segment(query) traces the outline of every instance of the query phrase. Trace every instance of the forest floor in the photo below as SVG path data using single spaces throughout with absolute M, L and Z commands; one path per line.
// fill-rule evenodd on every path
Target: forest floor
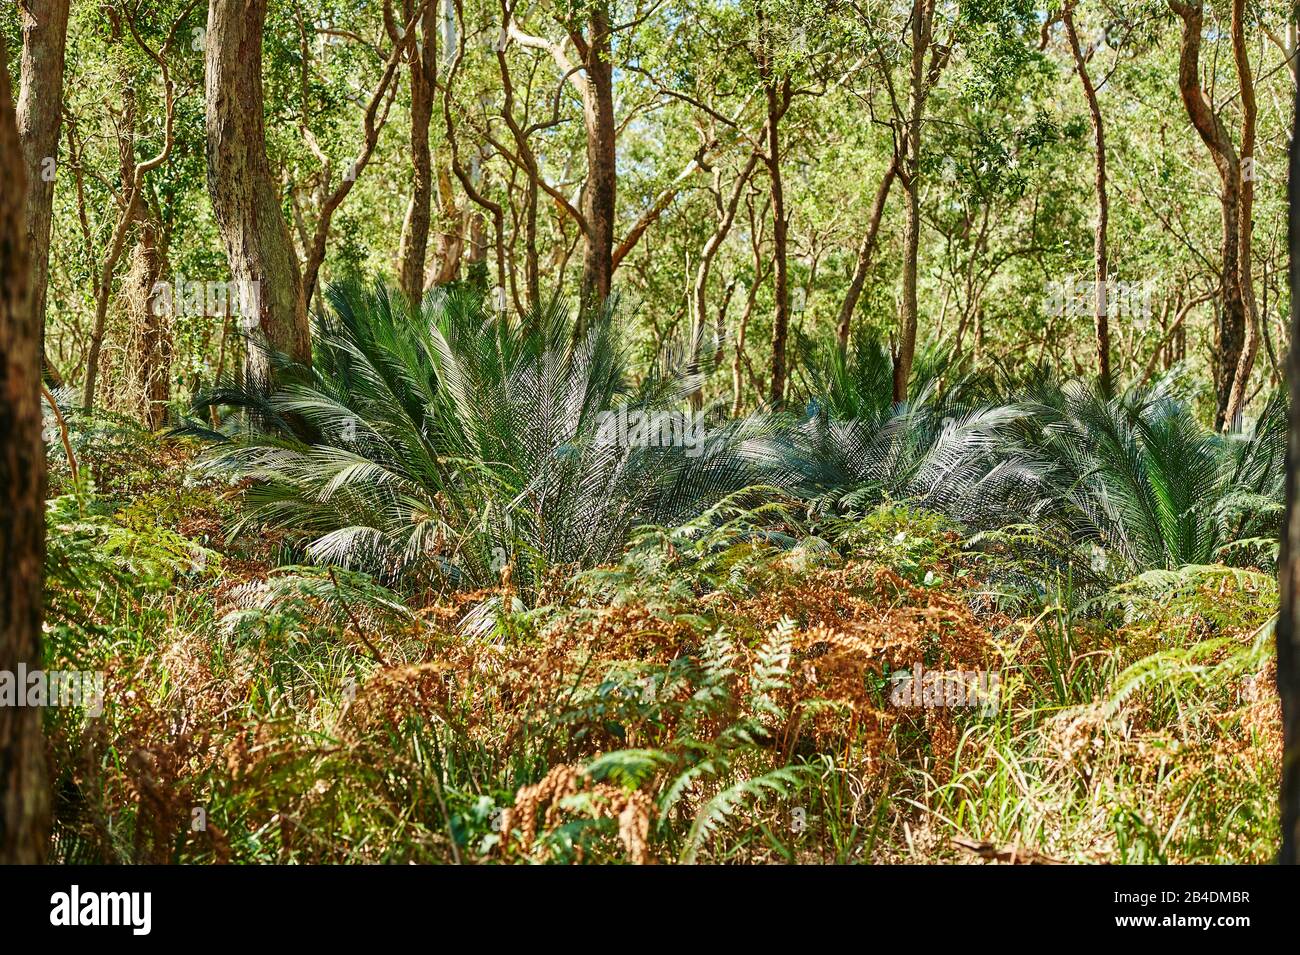
M 470 593 L 398 593 L 361 574 L 300 564 L 294 542 L 272 534 L 228 536 L 239 489 L 194 471 L 195 447 L 107 429 L 82 449 L 80 489 L 53 460 L 46 665 L 105 673 L 103 716 L 56 710 L 48 725 L 56 788 L 55 862 L 156 862 L 1267 862 L 1274 856 L 1281 733 L 1269 629 L 1277 588 L 1270 574 L 1212 566 L 1149 574 L 1100 595 L 1074 594 L 1067 571 L 1023 560 L 1012 537 L 967 539 L 934 515 L 893 505 L 814 526 L 792 500 L 757 511 L 732 503 L 690 527 L 639 533 L 619 564 L 556 578 L 525 605 L 510 584 Z

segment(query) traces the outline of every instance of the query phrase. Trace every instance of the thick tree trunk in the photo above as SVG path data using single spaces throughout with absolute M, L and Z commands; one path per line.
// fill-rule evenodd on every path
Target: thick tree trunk
M 170 392 L 171 363 L 173 351 L 170 316 L 155 288 L 167 271 L 166 257 L 159 224 L 152 211 L 143 202 L 138 222 L 139 236 L 133 253 L 131 269 L 124 284 L 123 299 L 128 303 L 129 319 L 133 325 L 131 359 L 133 365 L 137 417 L 147 427 L 155 431 L 164 425 Z
M 586 39 L 578 47 L 583 56 L 585 78 L 584 91 L 584 122 L 586 133 L 587 177 L 582 197 L 582 213 L 588 225 L 581 290 L 582 305 L 585 310 L 600 305 L 609 295 L 612 283 L 614 234 L 616 203 L 616 132 L 614 112 L 614 91 L 610 13 L 605 0 L 591 3 Z
M 1300 864 L 1300 346 L 1300 240 L 1300 143 L 1293 137 L 1289 146 L 1288 217 L 1291 347 L 1287 359 L 1287 377 L 1289 389 L 1289 436 L 1287 456 L 1286 519 L 1283 529 L 1279 562 L 1280 612 L 1276 628 L 1277 666 L 1277 683 L 1282 709 L 1284 746 L 1281 773 L 1281 847 L 1279 861 L 1285 864 Z M 1296 88 L 1293 118 L 1300 121 L 1300 87 Z
M 142 195 L 130 211 L 130 226 L 137 231 L 129 272 L 123 280 L 120 299 L 126 311 L 129 371 L 132 387 L 127 389 L 134 412 L 142 424 L 154 431 L 163 425 L 168 397 L 172 349 L 170 316 L 156 287 L 167 273 L 166 253 L 163 247 L 163 231 L 157 212 Z M 137 124 L 137 98 L 129 75 L 123 74 L 122 81 L 127 94 L 119 134 L 119 175 L 124 196 L 133 194 L 136 170 L 135 143 Z M 95 372 L 104 326 L 96 325 L 97 337 L 92 340 L 92 351 L 96 356 Z
M 266 155 L 263 109 L 262 62 L 262 34 L 266 13 L 266 0 L 210 0 L 205 55 L 208 188 L 234 280 L 238 285 L 246 312 L 240 319 L 249 338 L 244 367 L 251 381 L 265 388 L 271 383 L 272 369 L 268 349 L 287 354 L 293 361 L 310 364 L 311 344 L 302 276 L 285 219 L 281 212 L 279 192 Z
M 1103 121 L 1096 92 L 1087 70 L 1086 60 L 1080 45 L 1073 18 L 1073 0 L 1064 5 L 1062 16 L 1077 73 L 1087 101 L 1094 139 L 1095 196 L 1097 205 L 1094 239 L 1094 325 L 1098 364 L 1097 368 L 1098 380 L 1103 394 L 1110 395 L 1113 387 L 1107 293 L 1108 283 L 1107 232 L 1109 206 L 1107 192 L 1106 156 Z
M 7 186 L 0 190 L 0 499 L 0 641 L 0 670 L 15 673 L 20 664 L 33 671 L 42 667 L 41 647 L 45 534 L 45 456 L 41 428 L 38 322 L 34 314 L 24 206 L 24 156 L 18 133 L 4 48 L 0 43 L 0 175 Z M 43 861 L 49 828 L 48 787 L 42 731 L 42 711 L 38 707 L 0 706 L 0 864 L 34 864 Z
M 1226 424 L 1233 383 L 1242 353 L 1246 334 L 1246 314 L 1240 275 L 1239 240 L 1240 165 L 1235 148 L 1219 115 L 1214 112 L 1211 101 L 1200 85 L 1199 58 L 1203 27 L 1203 9 L 1199 0 L 1186 3 L 1169 0 L 1170 7 L 1183 21 L 1178 80 L 1182 100 L 1195 129 L 1210 151 L 1221 180 L 1220 196 L 1222 231 L 1221 247 L 1223 302 L 1218 312 L 1218 349 L 1214 373 L 1217 404 L 1215 426 L 1218 430 Z
M 438 167 L 438 195 L 440 203 L 439 227 L 437 232 L 433 259 L 424 278 L 424 289 L 428 289 L 447 284 L 459 278 L 462 254 L 465 246 L 464 233 L 465 216 L 457 204 L 450 171 L 443 165 Z M 481 221 L 479 232 L 481 239 Z
M 22 17 L 23 45 L 21 63 L 21 85 L 17 107 L 17 123 L 21 142 L 26 180 L 25 201 L 25 228 L 28 247 L 32 303 L 43 362 L 44 328 L 52 222 L 52 213 L 65 67 L 66 36 L 69 12 L 69 0 L 25 0 L 18 5 Z
M 436 3 L 426 3 L 420 19 L 420 43 L 412 48 L 409 55 L 409 75 L 411 91 L 411 122 L 410 147 L 413 176 L 413 190 L 402 235 L 399 277 L 401 287 L 408 300 L 414 305 L 419 303 L 423 295 L 425 282 L 425 264 L 431 225 L 431 207 L 433 195 L 433 169 L 429 138 L 434 102 L 434 89 L 437 77 L 436 52 L 438 10 Z M 403 0 L 404 21 L 408 21 L 415 15 L 415 0 Z

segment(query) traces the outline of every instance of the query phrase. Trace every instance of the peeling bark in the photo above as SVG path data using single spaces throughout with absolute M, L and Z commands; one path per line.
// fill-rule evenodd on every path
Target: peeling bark
M 608 7 L 604 0 L 590 4 L 586 36 L 571 28 L 570 33 L 584 65 L 583 110 L 586 133 L 587 177 L 582 198 L 582 212 L 588 226 L 584 256 L 581 298 L 584 308 L 596 307 L 608 297 L 612 285 L 615 213 L 616 209 L 616 134 L 613 97 L 612 29 Z

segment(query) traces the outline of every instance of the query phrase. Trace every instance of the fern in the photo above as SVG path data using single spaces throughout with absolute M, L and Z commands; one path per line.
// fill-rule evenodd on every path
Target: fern
M 802 787 L 809 784 L 816 774 L 812 766 L 785 766 L 759 776 L 744 779 L 722 790 L 705 803 L 695 816 L 687 838 L 687 845 L 680 860 L 688 864 L 693 863 L 700 848 L 727 820 L 733 817 L 745 806 L 761 803 L 771 797 L 788 799 Z

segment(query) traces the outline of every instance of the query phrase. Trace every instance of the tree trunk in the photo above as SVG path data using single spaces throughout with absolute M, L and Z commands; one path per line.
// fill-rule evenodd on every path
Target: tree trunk
M 1087 102 L 1094 138 L 1095 195 L 1097 206 L 1094 240 L 1094 324 L 1098 363 L 1098 379 L 1103 395 L 1111 395 L 1113 387 L 1107 293 L 1108 283 L 1107 238 L 1108 212 L 1106 158 L 1103 121 L 1095 89 L 1088 73 L 1086 61 L 1079 42 L 1073 18 L 1073 1 L 1064 5 L 1062 17 L 1079 79 Z
M 310 364 L 311 342 L 302 277 L 280 204 L 280 195 L 266 154 L 263 110 L 262 37 L 267 0 L 210 0 L 205 59 L 208 188 L 234 280 L 243 300 L 242 324 L 249 338 L 244 367 L 250 381 L 263 388 L 272 382 L 272 366 L 268 349 L 286 354 L 295 362 Z
M 164 142 L 160 151 L 151 158 L 139 163 L 135 159 L 135 138 L 136 95 L 129 76 L 123 75 L 121 79 L 125 92 L 125 106 L 118 136 L 120 175 L 122 186 L 122 208 L 97 273 L 95 287 L 96 307 L 86 365 L 86 374 L 83 392 L 83 406 L 88 410 L 94 406 L 101 348 L 105 336 L 108 307 L 112 295 L 114 271 L 124 249 L 128 232 L 146 213 L 144 206 L 144 186 L 146 174 L 167 162 L 174 144 L 174 88 L 165 59 L 155 57 L 161 69 L 165 96 Z M 145 297 L 152 297 L 152 281 Z
M 742 371 L 748 360 L 745 350 L 748 325 L 754 309 L 759 288 L 766 277 L 760 269 L 761 263 L 756 262 L 754 276 L 747 293 L 745 307 L 739 319 L 732 363 L 732 389 L 733 397 L 731 415 L 738 418 L 743 406 L 744 380 Z
M 134 367 L 136 410 L 140 422 L 153 431 L 161 428 L 165 422 L 167 405 L 170 395 L 170 381 L 172 354 L 171 322 L 162 298 L 156 293 L 156 285 L 168 271 L 159 222 L 147 203 L 142 202 L 138 225 L 139 232 L 130 271 L 124 284 L 123 298 L 128 304 L 129 321 L 133 324 L 131 358 Z
M 1257 108 L 1244 27 L 1245 0 L 1233 0 L 1231 24 L 1232 40 L 1241 100 L 1242 118 L 1240 198 L 1238 208 L 1238 272 L 1241 300 L 1245 321 L 1242 347 L 1233 375 L 1227 408 L 1224 413 L 1225 424 L 1237 431 L 1249 393 L 1249 380 L 1258 351 L 1259 333 L 1259 318 L 1254 291 L 1252 272 L 1253 202 L 1255 172 L 1254 159 Z
M 1300 864 L 1300 348 L 1295 346 L 1300 340 L 1300 143 L 1293 137 L 1289 146 L 1288 217 L 1291 347 L 1287 359 L 1287 378 L 1289 385 L 1289 437 L 1287 455 L 1286 519 L 1283 530 L 1279 563 L 1280 612 L 1276 628 L 1277 684 L 1282 710 L 1284 741 L 1280 788 L 1281 842 L 1279 861 L 1284 864 Z M 1294 119 L 1300 119 L 1300 87 L 1296 87 Z
M 483 214 L 477 211 L 468 212 L 468 235 L 465 261 L 468 281 L 486 287 L 487 238 L 485 232 Z
M 399 276 L 400 285 L 409 302 L 416 307 L 423 296 L 425 277 L 425 262 L 431 225 L 431 206 L 433 194 L 433 171 L 429 138 L 434 102 L 434 88 L 437 78 L 436 49 L 438 9 L 436 3 L 426 3 L 420 19 L 420 43 L 410 49 L 409 72 L 411 88 L 411 123 L 410 146 L 413 175 L 413 191 L 402 236 Z M 403 0 L 404 21 L 409 21 L 415 14 L 415 0 Z
M 0 568 L 0 670 L 15 673 L 20 664 L 31 670 L 40 669 L 45 538 L 45 456 L 41 428 L 38 322 L 34 314 L 24 206 L 24 156 L 17 127 L 4 48 L 0 43 L 0 174 L 7 186 L 0 190 L 0 497 Z M 48 787 L 42 731 L 42 710 L 38 707 L 0 706 L 0 864 L 35 864 L 43 861 L 49 828 Z
M 698 369 L 706 319 L 709 279 L 712 263 L 733 225 L 742 194 L 753 173 L 759 158 L 758 151 L 753 151 L 737 176 L 729 199 L 724 204 L 721 192 L 720 172 L 716 173 L 715 192 L 717 223 L 702 252 L 694 283 L 692 302 L 691 366 L 693 372 Z M 698 410 L 702 406 L 703 376 L 689 395 L 693 409 Z M 715 358 L 721 354 L 723 327 L 720 313 L 714 351 Z
M 130 268 L 122 283 L 121 298 L 126 314 L 129 368 L 132 387 L 127 389 L 136 417 L 146 427 L 154 431 L 163 425 L 168 400 L 172 351 L 171 318 L 165 305 L 170 296 L 160 296 L 156 287 L 168 272 L 159 212 L 142 195 L 129 213 L 137 235 Z M 134 191 L 137 99 L 129 74 L 120 77 L 127 93 L 119 135 L 119 175 L 124 196 Z M 98 356 L 99 342 L 92 342 L 92 349 Z
M 29 285 L 42 358 L 44 364 L 44 328 L 52 222 L 52 207 L 61 115 L 69 0 L 26 0 L 18 5 L 22 18 L 23 42 L 21 62 L 21 85 L 17 107 L 17 120 L 26 178 L 25 225 L 30 270 Z
M 787 344 L 790 307 L 788 292 L 788 219 L 785 204 L 779 125 L 792 100 L 792 85 L 788 75 L 782 79 L 775 75 L 772 52 L 767 46 L 774 41 L 765 27 L 765 10 L 761 3 L 757 8 L 760 36 L 757 63 L 766 101 L 766 117 L 767 151 L 765 159 L 769 174 L 773 229 L 774 312 L 772 334 L 771 377 L 768 399 L 773 408 L 781 407 L 785 398 L 787 371 Z
M 873 202 L 866 233 L 858 250 L 854 271 L 844 300 L 841 307 L 837 329 L 837 345 L 841 354 L 846 354 L 851 334 L 851 320 L 862 293 L 877 243 L 878 234 L 887 197 L 897 173 L 897 162 L 892 160 L 880 183 Z
M 525 264 L 524 271 L 528 306 L 535 309 L 540 303 L 541 272 L 538 242 L 538 217 L 539 189 L 537 176 L 530 176 L 524 189 L 524 252 Z M 584 303 L 588 299 L 584 295 Z
M 1217 404 L 1215 428 L 1220 429 L 1226 424 L 1233 383 L 1244 346 L 1246 320 L 1240 276 L 1239 235 L 1240 166 L 1235 148 L 1219 115 L 1214 112 L 1210 99 L 1200 85 L 1199 56 L 1203 26 L 1203 9 L 1199 1 L 1185 3 L 1169 0 L 1170 7 L 1183 21 L 1178 80 L 1182 100 L 1195 129 L 1211 153 L 1221 180 L 1222 264 L 1223 307 L 1218 311 L 1218 350 L 1214 373 Z
M 893 364 L 893 396 L 895 403 L 906 400 L 915 352 L 918 327 L 918 264 L 920 228 L 920 166 L 921 128 L 928 91 L 925 60 L 933 39 L 933 23 L 935 0 L 915 0 L 911 19 L 911 63 L 909 108 L 903 140 L 902 181 L 907 197 L 904 222 L 904 248 L 900 326 Z
M 464 250 L 464 213 L 458 208 L 450 172 L 443 164 L 438 170 L 438 194 L 441 207 L 433 260 L 424 279 L 424 288 L 428 289 L 447 284 L 459 278 L 462 254 Z M 481 221 L 479 233 L 481 239 Z
M 589 227 L 585 249 L 581 296 L 583 310 L 598 306 L 609 296 L 612 281 L 614 232 L 616 204 L 616 137 L 610 12 L 606 0 L 591 3 L 586 43 L 575 43 L 583 55 L 585 79 L 583 98 L 586 137 L 587 177 L 582 198 L 582 213 Z
M 784 401 L 787 375 L 786 352 L 789 316 L 788 277 L 788 219 L 785 208 L 778 123 L 773 113 L 777 103 L 775 86 L 768 90 L 769 100 L 769 153 L 770 191 L 773 219 L 774 291 L 774 310 L 772 340 L 771 376 L 769 400 L 773 408 L 780 408 Z

